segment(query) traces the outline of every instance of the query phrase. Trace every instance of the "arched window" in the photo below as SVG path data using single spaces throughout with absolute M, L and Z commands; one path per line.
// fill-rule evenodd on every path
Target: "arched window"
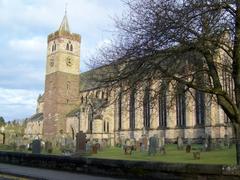
M 160 92 L 159 97 L 159 124 L 160 128 L 166 128 L 167 126 L 167 84 L 164 80 L 162 83 Z
M 135 89 L 132 89 L 130 94 L 129 105 L 130 105 L 129 110 L 129 124 L 130 122 L 129 126 L 131 130 L 134 130 L 135 128 Z
M 66 50 L 69 50 L 69 43 L 67 43 L 66 48 Z
M 74 45 L 70 44 L 70 51 L 73 51 L 73 46 Z
M 92 129 L 93 115 L 93 109 L 92 108 L 94 107 L 90 106 L 88 113 L 88 129 L 92 134 Z
M 103 129 L 104 133 L 106 130 L 106 122 L 104 120 Z
M 122 126 L 122 93 L 120 90 L 118 97 L 118 130 L 121 130 Z
M 105 95 L 103 90 L 102 93 L 102 99 L 104 99 L 104 95 Z
M 81 98 L 81 103 L 83 103 L 84 99 L 82 95 Z
M 151 112 L 151 100 L 150 91 L 149 87 L 146 87 L 144 92 L 143 107 L 143 124 L 145 128 L 150 128 L 150 124 Z
M 109 122 L 107 122 L 107 132 L 109 132 Z
M 185 127 L 186 123 L 186 102 L 185 91 L 185 87 L 182 85 L 178 85 L 177 89 L 176 100 L 176 116 L 177 126 L 180 127 Z
M 52 45 L 52 52 L 56 50 L 56 45 L 55 40 Z
M 205 94 L 203 92 L 197 91 L 196 90 L 195 96 L 196 116 L 196 124 L 199 125 L 204 125 L 205 121 Z

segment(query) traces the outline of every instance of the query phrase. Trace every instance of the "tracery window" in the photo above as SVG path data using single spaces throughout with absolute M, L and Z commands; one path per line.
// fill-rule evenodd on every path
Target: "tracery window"
M 129 124 L 130 122 L 129 126 L 132 131 L 135 127 L 135 95 L 136 93 L 134 88 L 133 91 L 132 89 L 130 93 L 129 106 L 130 104 L 129 111 Z
M 151 100 L 150 91 L 149 87 L 146 87 L 144 92 L 143 107 L 143 124 L 145 128 L 150 128 L 151 111 Z
M 177 88 L 176 101 L 176 114 L 177 126 L 180 127 L 185 127 L 186 123 L 186 102 L 185 91 L 185 87 L 183 85 L 179 85 Z

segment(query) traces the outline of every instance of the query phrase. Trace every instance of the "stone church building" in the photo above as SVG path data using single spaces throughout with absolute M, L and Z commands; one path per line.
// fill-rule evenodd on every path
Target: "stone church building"
M 163 136 L 169 142 L 175 141 L 177 137 L 188 138 L 195 140 L 199 139 L 207 134 L 216 139 L 220 139 L 225 137 L 225 135 L 232 137 L 232 131 L 231 124 L 221 108 L 205 94 L 192 90 L 192 94 L 196 94 L 194 99 L 189 92 L 176 96 L 173 105 L 169 106 L 170 102 L 171 87 L 161 93 L 157 102 L 155 102 L 153 106 L 151 100 L 152 92 L 148 90 L 156 88 L 164 81 L 159 81 L 151 84 L 149 88 L 143 88 L 141 92 L 121 93 L 120 89 L 114 89 L 110 87 L 103 87 L 97 82 L 92 82 L 90 76 L 96 70 L 80 73 L 80 54 L 81 36 L 71 32 L 69 26 L 66 14 L 65 15 L 59 29 L 48 36 L 48 40 L 45 81 L 45 90 L 43 95 L 38 97 L 36 114 L 27 120 L 27 125 L 25 131 L 25 136 L 31 139 L 38 138 L 54 140 L 60 133 L 75 139 L 77 131 L 82 131 L 86 134 L 88 139 L 107 139 L 113 145 L 124 139 L 131 138 L 139 139 L 145 136 L 149 137 L 155 135 Z M 228 83 L 225 88 L 233 89 L 232 83 Z

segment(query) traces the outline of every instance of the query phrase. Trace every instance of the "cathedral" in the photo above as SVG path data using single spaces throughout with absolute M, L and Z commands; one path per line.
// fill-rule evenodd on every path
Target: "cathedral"
M 47 54 L 45 80 L 45 90 L 43 94 L 38 97 L 36 114 L 35 114 L 27 120 L 25 131 L 26 138 L 33 139 L 39 138 L 45 140 L 52 140 L 60 134 L 70 137 L 74 140 L 79 131 L 86 133 L 87 139 L 106 140 L 113 146 L 123 140 L 133 138 L 138 140 L 144 136 L 149 137 L 156 135 L 164 137 L 167 142 L 174 142 L 179 137 L 196 141 L 206 135 L 210 135 L 214 139 L 218 140 L 227 136 L 232 137 L 232 129 L 229 120 L 216 102 L 203 93 L 192 90 L 190 95 L 189 91 L 176 96 L 173 104 L 170 98 L 171 90 L 171 85 L 164 91 L 159 96 L 158 100 L 152 105 L 151 97 L 152 93 L 149 89 L 157 88 L 164 81 L 158 81 L 152 84 L 147 88 L 143 88 L 138 92 L 123 93 L 118 89 L 102 86 L 97 82 L 90 79 L 91 75 L 97 71 L 101 71 L 101 67 L 80 74 L 80 54 L 81 36 L 70 31 L 66 13 L 58 30 L 48 36 Z M 229 83 L 224 86 L 230 90 L 233 89 L 233 85 Z M 228 78 L 223 75 L 224 79 Z M 169 106 L 170 102 L 173 105 Z

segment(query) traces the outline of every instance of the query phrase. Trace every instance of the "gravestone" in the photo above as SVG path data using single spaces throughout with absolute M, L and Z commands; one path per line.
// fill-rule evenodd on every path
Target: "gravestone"
M 158 144 L 158 139 L 154 136 L 153 136 L 149 138 L 149 146 L 148 155 L 156 155 Z
M 193 152 L 193 156 L 195 160 L 199 160 L 200 158 L 200 152 Z
M 48 141 L 47 141 L 45 143 L 45 151 L 49 153 L 52 153 L 53 149 L 52 142 Z
M 204 138 L 203 145 L 203 150 L 205 151 L 209 151 L 212 147 L 213 149 L 212 145 L 211 136 L 207 134 L 206 134 Z
M 33 140 L 32 143 L 32 153 L 35 154 L 40 154 L 41 152 L 41 141 L 39 140 Z
M 228 148 L 228 150 L 231 146 L 231 141 L 228 135 L 225 135 L 224 138 L 224 147 Z
M 81 153 L 85 152 L 86 148 L 86 134 L 81 131 L 77 133 L 76 136 L 76 152 Z
M 142 149 L 141 147 L 142 151 L 147 151 L 148 145 L 148 139 L 145 135 L 142 139 Z
M 136 151 L 137 147 L 136 149 L 136 141 L 133 137 L 133 139 L 130 139 L 130 145 L 131 145 L 133 150 Z
M 178 150 L 182 150 L 183 148 L 184 143 L 183 145 L 183 139 L 181 137 L 177 137 L 177 146 Z
M 86 151 L 87 153 L 91 153 L 92 147 L 91 143 L 89 142 L 91 141 L 87 141 L 86 146 Z
M 165 139 L 162 135 L 159 139 L 159 146 L 160 154 L 164 155 L 165 153 L 166 155 L 165 146 Z
M 191 151 L 191 139 L 189 137 L 187 140 L 186 153 L 190 153 Z

